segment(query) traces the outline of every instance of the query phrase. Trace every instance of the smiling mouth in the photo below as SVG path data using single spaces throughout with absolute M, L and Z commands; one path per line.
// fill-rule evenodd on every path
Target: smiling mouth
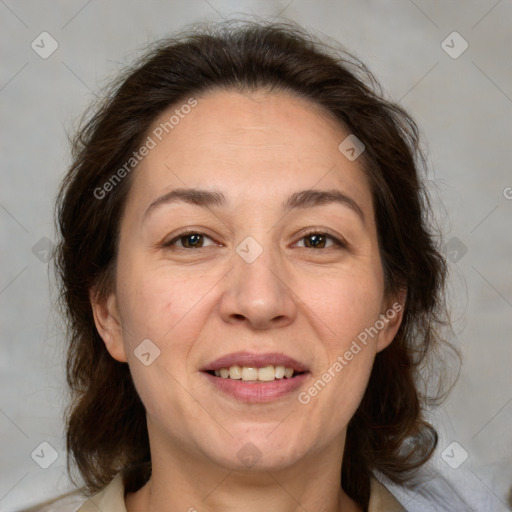
M 206 372 L 211 375 L 222 379 L 237 380 L 249 383 L 270 382 L 283 379 L 291 379 L 308 372 L 303 372 L 297 371 L 292 368 L 286 367 L 283 365 L 269 365 L 259 368 L 247 366 L 232 365 L 232 366 L 215 370 L 210 370 Z

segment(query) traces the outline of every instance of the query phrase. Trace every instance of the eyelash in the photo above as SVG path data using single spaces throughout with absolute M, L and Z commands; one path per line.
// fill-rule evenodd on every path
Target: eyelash
M 327 232 L 316 230 L 313 229 L 302 235 L 298 240 L 302 240 L 307 237 L 313 235 L 321 235 L 324 237 L 333 241 L 334 245 L 330 247 L 320 248 L 325 250 L 334 248 L 341 249 L 346 249 L 348 245 L 345 240 L 336 237 Z M 195 230 L 188 230 L 179 234 L 169 241 L 161 244 L 161 248 L 168 248 L 173 246 L 180 239 L 190 235 L 200 235 L 209 238 L 213 240 L 212 238 L 205 234 Z M 192 248 L 176 247 L 181 250 L 190 251 L 199 249 L 203 249 L 205 247 Z M 302 248 L 315 250 L 315 247 L 304 247 Z

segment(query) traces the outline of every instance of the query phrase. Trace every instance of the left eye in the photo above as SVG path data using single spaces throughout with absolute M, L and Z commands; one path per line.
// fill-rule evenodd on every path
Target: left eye
M 328 247 L 337 246 L 344 246 L 344 244 L 334 237 L 329 235 L 326 233 L 317 232 L 313 232 L 307 234 L 300 238 L 300 240 L 306 240 L 304 247 L 309 248 L 326 248 L 327 240 L 331 240 L 332 244 Z

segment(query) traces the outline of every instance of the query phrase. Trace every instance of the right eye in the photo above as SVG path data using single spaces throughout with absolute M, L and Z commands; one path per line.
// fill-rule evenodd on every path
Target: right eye
M 187 231 L 179 234 L 171 240 L 162 244 L 162 247 L 170 247 L 175 246 L 181 249 L 199 249 L 204 247 L 203 243 L 205 238 L 211 240 L 213 240 L 205 234 L 194 231 Z M 177 241 L 182 245 L 175 245 Z

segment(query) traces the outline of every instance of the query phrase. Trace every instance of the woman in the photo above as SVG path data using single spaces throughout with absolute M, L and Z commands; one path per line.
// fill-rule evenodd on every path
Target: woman
M 417 388 L 418 371 L 433 348 L 442 343 L 438 329 L 443 317 L 444 261 L 436 246 L 423 185 L 416 124 L 401 108 L 382 98 L 370 73 L 356 59 L 324 45 L 294 25 L 245 23 L 195 30 L 159 43 L 116 83 L 76 138 L 73 164 L 59 191 L 57 217 L 61 238 L 56 257 L 63 309 L 69 321 L 68 379 L 73 396 L 66 425 L 70 462 L 76 465 L 91 497 L 79 511 L 208 511 L 243 510 L 402 511 L 400 504 L 376 477 L 403 484 L 430 458 L 438 439 L 434 429 L 422 418 L 426 397 Z

